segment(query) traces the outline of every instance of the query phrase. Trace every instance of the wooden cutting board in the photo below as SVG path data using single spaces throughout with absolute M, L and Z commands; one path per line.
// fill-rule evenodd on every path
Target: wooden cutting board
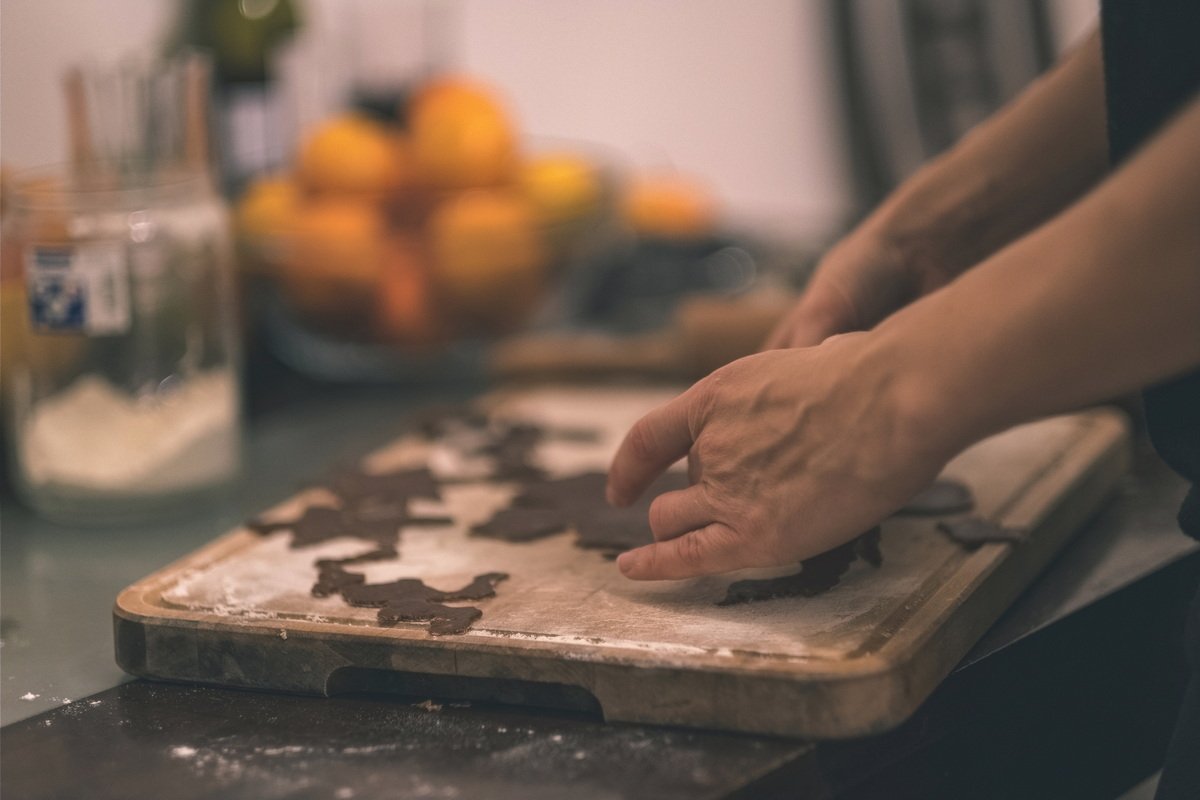
M 978 516 L 1031 532 L 1020 544 L 990 543 L 971 551 L 948 539 L 930 518 L 894 517 L 883 524 L 881 568 L 857 561 L 834 589 L 817 596 L 718 606 L 732 580 L 792 573 L 796 567 L 675 582 L 639 583 L 624 579 L 603 555 L 576 547 L 570 532 L 523 544 L 469 536 L 468 529 L 508 503 L 515 489 L 508 484 L 468 483 L 445 487 L 442 501 L 414 501 L 421 512 L 453 516 L 452 527 L 406 527 L 397 559 L 355 567 L 372 583 L 415 576 L 438 588 L 460 587 L 482 572 L 507 572 L 494 597 L 470 603 L 484 612 L 471 629 L 459 635 L 432 636 L 423 622 L 380 626 L 375 609 L 350 607 L 340 596 L 312 597 L 316 559 L 348 557 L 375 547 L 347 537 L 296 550 L 287 531 L 263 535 L 240 528 L 121 592 L 114 610 L 117 661 L 127 671 L 144 677 L 313 694 L 384 688 L 409 693 L 600 709 L 607 720 L 713 728 L 755 733 L 831 738 L 877 733 L 903 722 L 1099 504 L 1128 465 L 1129 433 L 1121 413 L 1100 409 L 1024 425 L 982 442 L 955 459 L 945 473 L 972 488 Z M 554 474 L 603 469 L 624 432 L 637 417 L 674 394 L 663 389 L 544 388 L 492 398 L 493 413 L 554 425 L 597 430 L 595 441 L 547 441 L 534 456 Z M 369 471 L 445 462 L 439 446 L 414 435 L 390 444 L 363 462 Z M 302 493 L 269 513 L 287 517 L 312 499 Z

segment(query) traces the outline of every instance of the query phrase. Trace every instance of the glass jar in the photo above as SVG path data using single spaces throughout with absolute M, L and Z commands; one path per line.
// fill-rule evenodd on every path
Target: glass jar
M 94 164 L 85 169 L 50 170 L 20 175 L 4 235 L 5 270 L 17 263 L 24 303 L 6 302 L 4 388 L 6 433 L 12 476 L 26 502 L 47 517 L 76 524 L 127 524 L 184 511 L 210 500 L 230 484 L 240 468 L 241 427 L 239 361 L 232 250 L 226 207 L 203 172 Z

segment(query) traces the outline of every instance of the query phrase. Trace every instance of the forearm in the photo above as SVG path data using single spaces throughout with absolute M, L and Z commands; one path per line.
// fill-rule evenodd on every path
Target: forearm
M 1093 34 L 1086 42 L 1016 99 L 899 187 L 864 224 L 879 234 L 921 273 L 942 277 L 965 270 L 1068 205 L 1103 175 L 1108 164 L 1101 48 L 1098 34 Z M 920 288 L 927 290 L 941 282 L 936 278 Z
M 911 374 L 909 396 L 947 427 L 959 426 L 956 436 L 967 441 L 1017 422 L 1095 402 L 1169 378 L 1200 364 L 1200 101 L 1198 97 L 1122 169 L 1057 218 L 998 253 L 950 285 L 888 319 L 875 330 L 887 358 L 902 360 Z

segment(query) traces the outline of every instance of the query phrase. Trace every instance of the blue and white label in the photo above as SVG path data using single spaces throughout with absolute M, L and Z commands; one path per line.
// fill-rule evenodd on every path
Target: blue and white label
M 31 324 L 35 331 L 102 336 L 124 334 L 130 327 L 129 281 L 124 246 L 121 242 L 93 242 L 73 245 L 38 245 L 27 248 L 25 258 Z

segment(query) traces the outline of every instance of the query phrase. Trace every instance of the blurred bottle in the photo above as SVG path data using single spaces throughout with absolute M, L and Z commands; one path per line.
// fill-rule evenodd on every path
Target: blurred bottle
M 280 52 L 295 36 L 301 25 L 301 18 L 292 0 L 190 0 L 184 7 L 178 32 L 171 45 L 172 49 L 195 48 L 210 52 L 213 62 L 213 100 L 222 185 L 227 196 L 238 195 L 252 177 L 282 166 L 286 157 L 282 103 L 274 69 Z

